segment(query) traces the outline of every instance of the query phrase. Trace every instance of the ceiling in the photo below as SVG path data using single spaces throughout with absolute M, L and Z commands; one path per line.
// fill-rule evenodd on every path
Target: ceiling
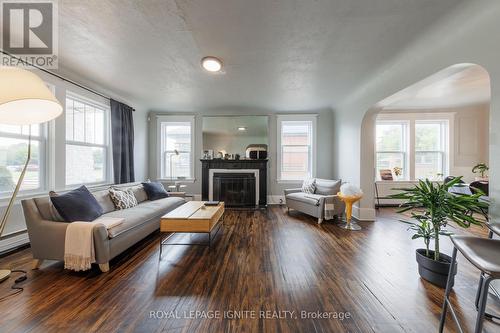
M 180 111 L 241 108 L 277 111 L 310 110 L 335 106 L 367 78 L 451 10 L 465 0 L 231 0 L 97 0 L 81 1 L 59 0 L 59 72 L 77 80 L 81 79 L 111 91 L 128 100 L 139 102 L 149 109 Z M 208 55 L 218 56 L 224 61 L 224 74 L 209 75 L 200 68 L 200 59 Z
M 489 76 L 487 71 L 480 66 L 473 64 L 458 64 L 449 67 L 431 76 L 408 87 L 379 103 L 382 108 L 386 110 L 421 109 L 440 109 L 489 103 L 491 93 Z

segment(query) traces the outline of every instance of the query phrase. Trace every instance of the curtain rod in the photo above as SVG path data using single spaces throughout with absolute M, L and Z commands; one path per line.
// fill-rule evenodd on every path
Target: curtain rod
M 35 68 L 43 72 L 53 76 L 63 81 L 67 82 L 87 91 L 104 98 L 108 100 L 111 100 L 112 98 L 101 93 L 93 89 L 89 88 L 70 79 L 68 79 L 60 75 L 46 69 L 37 65 L 30 63 L 29 62 L 11 54 L 10 53 L 0 49 L 0 53 L 1 53 L 17 60 L 27 65 Z M 134 107 L 132 110 L 135 111 Z

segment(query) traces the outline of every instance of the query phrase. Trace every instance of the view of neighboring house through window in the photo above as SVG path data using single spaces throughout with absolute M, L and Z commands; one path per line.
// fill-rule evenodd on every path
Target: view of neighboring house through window
M 175 117 L 165 116 L 160 119 L 159 125 L 160 129 L 160 178 L 165 179 L 176 179 L 180 178 L 187 179 L 191 179 L 194 177 L 193 166 L 193 161 L 192 146 L 194 130 L 194 117 Z
M 66 100 L 66 185 L 85 184 L 97 184 L 106 182 L 109 178 L 108 166 L 110 160 L 109 155 L 109 131 L 108 127 L 109 121 L 109 108 L 78 97 L 70 95 Z
M 380 175 L 380 170 L 393 170 L 397 167 L 402 169 L 401 179 L 407 179 L 409 173 L 406 166 L 408 153 L 407 143 L 408 127 L 408 123 L 403 121 L 398 122 L 383 122 L 377 123 L 376 132 L 376 159 L 377 175 Z
M 314 161 L 315 157 L 314 136 L 316 116 L 278 116 L 279 135 L 278 140 L 278 146 L 280 149 L 278 158 L 279 160 L 278 179 L 284 181 L 301 181 L 308 178 L 314 177 Z
M 0 197 L 4 197 L 10 195 L 14 189 L 26 161 L 28 150 L 28 141 L 30 130 L 30 126 L 22 126 L 6 125 L 0 124 Z M 20 190 L 24 192 L 41 190 L 45 188 L 45 184 L 43 183 L 45 168 L 44 158 L 45 154 L 46 138 L 45 125 L 31 125 L 31 160 Z

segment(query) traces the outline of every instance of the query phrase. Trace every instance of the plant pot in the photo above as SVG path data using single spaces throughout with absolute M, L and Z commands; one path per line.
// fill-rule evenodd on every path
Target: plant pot
M 452 258 L 446 254 L 440 253 L 440 261 L 435 261 L 434 259 L 430 258 L 425 255 L 426 251 L 425 249 L 416 249 L 416 259 L 418 264 L 418 268 L 419 274 L 422 278 L 439 287 L 444 288 L 446 287 L 448 277 Z M 454 279 L 457 272 L 457 265 L 455 262 L 455 266 L 453 270 L 452 284 L 452 288 L 454 284 Z M 434 251 L 429 251 L 430 256 L 433 257 L 434 255 Z

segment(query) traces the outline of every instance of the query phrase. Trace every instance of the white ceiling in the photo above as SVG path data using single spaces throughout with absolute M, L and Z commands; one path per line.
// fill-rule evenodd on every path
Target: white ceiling
M 59 59 L 60 73 L 94 83 L 127 99 L 141 102 L 148 108 L 174 111 L 243 108 L 267 110 L 309 110 L 335 106 L 364 80 L 447 13 L 465 0 L 195 0 L 96 0 L 82 1 L 60 0 Z M 203 72 L 200 66 L 200 59 L 209 54 L 223 59 L 225 74 L 213 75 Z
M 480 66 L 472 64 L 458 64 L 449 67 L 437 73 L 402 90 L 379 103 L 382 108 L 386 110 L 421 109 L 438 109 L 480 104 L 489 103 L 491 93 L 489 76 L 487 71 Z

